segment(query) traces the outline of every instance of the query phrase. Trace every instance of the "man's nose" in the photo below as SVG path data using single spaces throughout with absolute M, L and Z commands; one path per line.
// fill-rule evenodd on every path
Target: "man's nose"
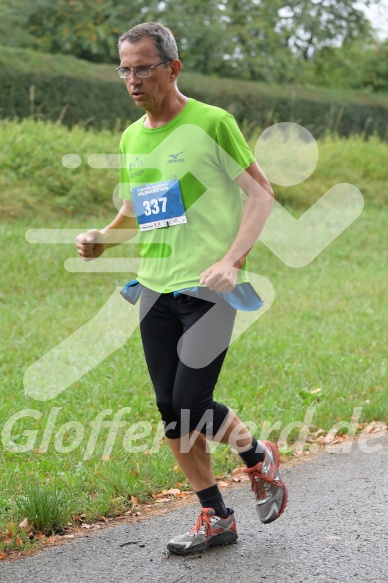
M 137 85 L 138 84 L 142 82 L 142 79 L 137 76 L 134 70 L 131 70 L 130 73 L 130 77 L 127 79 L 129 79 L 131 84 L 135 84 L 133 83 L 134 81 Z
M 124 79 L 128 89 L 134 88 L 138 86 L 142 83 L 142 80 L 135 75 L 132 71 L 130 77 Z

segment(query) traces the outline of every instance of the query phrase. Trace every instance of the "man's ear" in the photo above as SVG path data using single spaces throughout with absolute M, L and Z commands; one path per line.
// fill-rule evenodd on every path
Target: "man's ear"
M 177 77 L 182 68 L 182 64 L 180 60 L 179 59 L 175 59 L 171 61 L 171 78 L 172 80 L 176 80 Z

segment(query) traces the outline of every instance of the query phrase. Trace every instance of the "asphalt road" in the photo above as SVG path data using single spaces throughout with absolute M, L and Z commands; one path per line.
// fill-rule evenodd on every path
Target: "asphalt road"
M 127 582 L 166 583 L 219 581 L 225 583 L 299 583 L 380 583 L 388 581 L 388 435 L 366 441 L 369 452 L 361 451 L 356 442 L 349 453 L 324 453 L 303 464 L 283 469 L 282 476 L 289 488 L 289 503 L 283 515 L 271 525 L 262 525 L 257 518 L 248 483 L 226 491 L 226 504 L 235 508 L 239 537 L 237 544 L 212 549 L 202 554 L 187 558 L 166 554 L 165 545 L 170 538 L 190 527 L 197 515 L 198 504 L 192 504 L 145 521 L 106 528 L 67 544 L 49 548 L 31 557 L 0 563 L 0 583 L 45 582 L 68 583 L 116 583 Z

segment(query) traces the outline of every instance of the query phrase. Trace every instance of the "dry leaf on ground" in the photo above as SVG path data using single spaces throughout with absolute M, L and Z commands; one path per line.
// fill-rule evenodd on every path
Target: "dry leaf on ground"
M 170 488 L 172 489 L 167 490 L 167 494 L 169 494 L 174 496 L 178 496 L 180 493 L 180 489 L 174 488 Z

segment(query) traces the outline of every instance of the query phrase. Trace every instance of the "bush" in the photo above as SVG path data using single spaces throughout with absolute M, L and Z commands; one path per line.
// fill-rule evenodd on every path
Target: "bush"
M 2 117 L 23 118 L 31 115 L 56 121 L 63 119 L 64 123 L 69 126 L 76 124 L 90 125 L 99 128 L 125 127 L 140 115 L 136 107 L 132 104 L 125 87 L 114 71 L 114 67 L 95 65 L 74 58 L 57 55 L 49 55 L 28 50 L 0 47 L 0 82 L 2 89 L 0 99 L 0 110 Z
M 97 65 L 72 57 L 39 53 L 29 50 L 0 47 L 0 82 L 2 89 L 0 96 L 0 110 L 2 117 L 26 117 L 31 115 L 53 120 L 61 120 L 70 127 L 75 124 L 110 129 L 122 129 L 141 115 L 129 97 L 123 82 L 114 71 L 115 65 Z M 376 132 L 385 140 L 388 134 L 388 98 L 360 93 L 279 85 L 223 79 L 182 72 L 180 79 L 180 88 L 183 93 L 202 101 L 225 108 L 233 114 L 240 123 L 264 126 L 283 121 L 292 121 L 302 124 L 313 132 L 316 137 L 329 130 L 345 136 L 355 133 L 371 134 Z

